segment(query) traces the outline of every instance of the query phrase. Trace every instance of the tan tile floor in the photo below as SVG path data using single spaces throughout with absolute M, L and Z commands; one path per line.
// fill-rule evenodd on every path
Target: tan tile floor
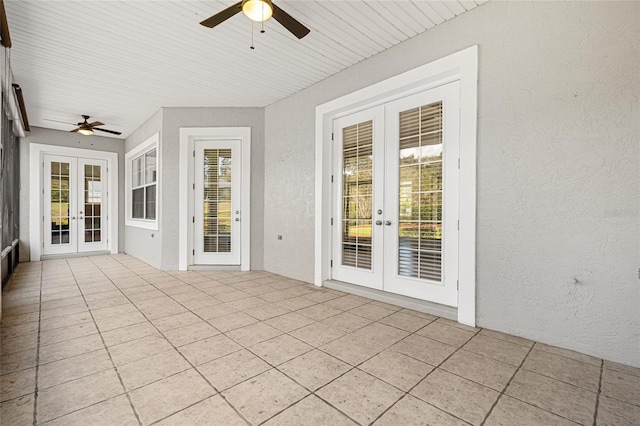
M 640 425 L 640 370 L 486 329 L 466 327 L 447 320 L 263 272 L 161 272 L 130 256 L 116 255 L 21 264 L 3 294 L 0 421 L 4 425 L 129 425 L 148 424 L 171 425 L 369 425 Z

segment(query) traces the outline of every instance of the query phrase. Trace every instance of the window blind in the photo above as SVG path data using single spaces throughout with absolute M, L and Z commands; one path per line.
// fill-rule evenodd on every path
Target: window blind
M 442 280 L 442 235 L 443 231 L 442 192 L 442 154 L 443 150 L 442 137 L 442 101 L 402 112 L 399 116 L 399 135 L 400 139 L 399 164 L 399 250 L 398 275 L 438 281 Z
M 342 265 L 371 270 L 372 254 L 372 212 L 373 190 L 373 121 L 368 121 L 343 128 L 343 179 L 342 200 L 343 204 L 342 227 Z

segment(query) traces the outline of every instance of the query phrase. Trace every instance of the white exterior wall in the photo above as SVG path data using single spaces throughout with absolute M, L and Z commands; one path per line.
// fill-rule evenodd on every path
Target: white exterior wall
M 265 174 L 264 269 L 312 283 L 314 262 L 314 135 L 315 106 L 476 44 L 479 48 L 477 215 L 477 324 L 483 326 L 640 367 L 640 292 L 639 161 L 640 119 L 638 111 L 640 92 L 640 2 L 490 2 L 265 108 Z

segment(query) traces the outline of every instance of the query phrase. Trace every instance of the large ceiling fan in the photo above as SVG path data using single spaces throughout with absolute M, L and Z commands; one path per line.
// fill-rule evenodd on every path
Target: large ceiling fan
M 105 129 L 100 128 L 97 126 L 102 126 L 106 124 L 96 121 L 89 123 L 88 120 L 91 117 L 87 115 L 82 115 L 85 121 L 76 124 L 77 128 L 70 131 L 71 132 L 76 132 L 86 136 L 92 135 L 95 131 L 99 131 L 108 133 L 116 135 L 121 135 L 121 132 Z M 50 121 L 54 121 L 63 123 L 68 124 L 75 124 L 55 120 L 44 119 Z
M 242 11 L 250 20 L 257 22 L 263 22 L 272 17 L 299 39 L 301 39 L 308 34 L 310 30 L 287 13 L 271 2 L 271 0 L 243 0 L 200 22 L 200 24 L 209 28 L 213 28 L 233 16 Z

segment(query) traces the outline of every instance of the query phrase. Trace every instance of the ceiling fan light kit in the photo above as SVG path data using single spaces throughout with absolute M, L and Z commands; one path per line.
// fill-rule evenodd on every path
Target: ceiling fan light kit
M 247 17 L 253 21 L 258 22 L 263 22 L 267 20 L 272 17 L 273 13 L 273 8 L 270 0 L 243 0 L 242 5 L 242 11 Z
M 84 123 L 78 128 L 77 132 L 83 135 L 88 136 L 93 135 L 94 132 L 90 126 L 85 126 Z

